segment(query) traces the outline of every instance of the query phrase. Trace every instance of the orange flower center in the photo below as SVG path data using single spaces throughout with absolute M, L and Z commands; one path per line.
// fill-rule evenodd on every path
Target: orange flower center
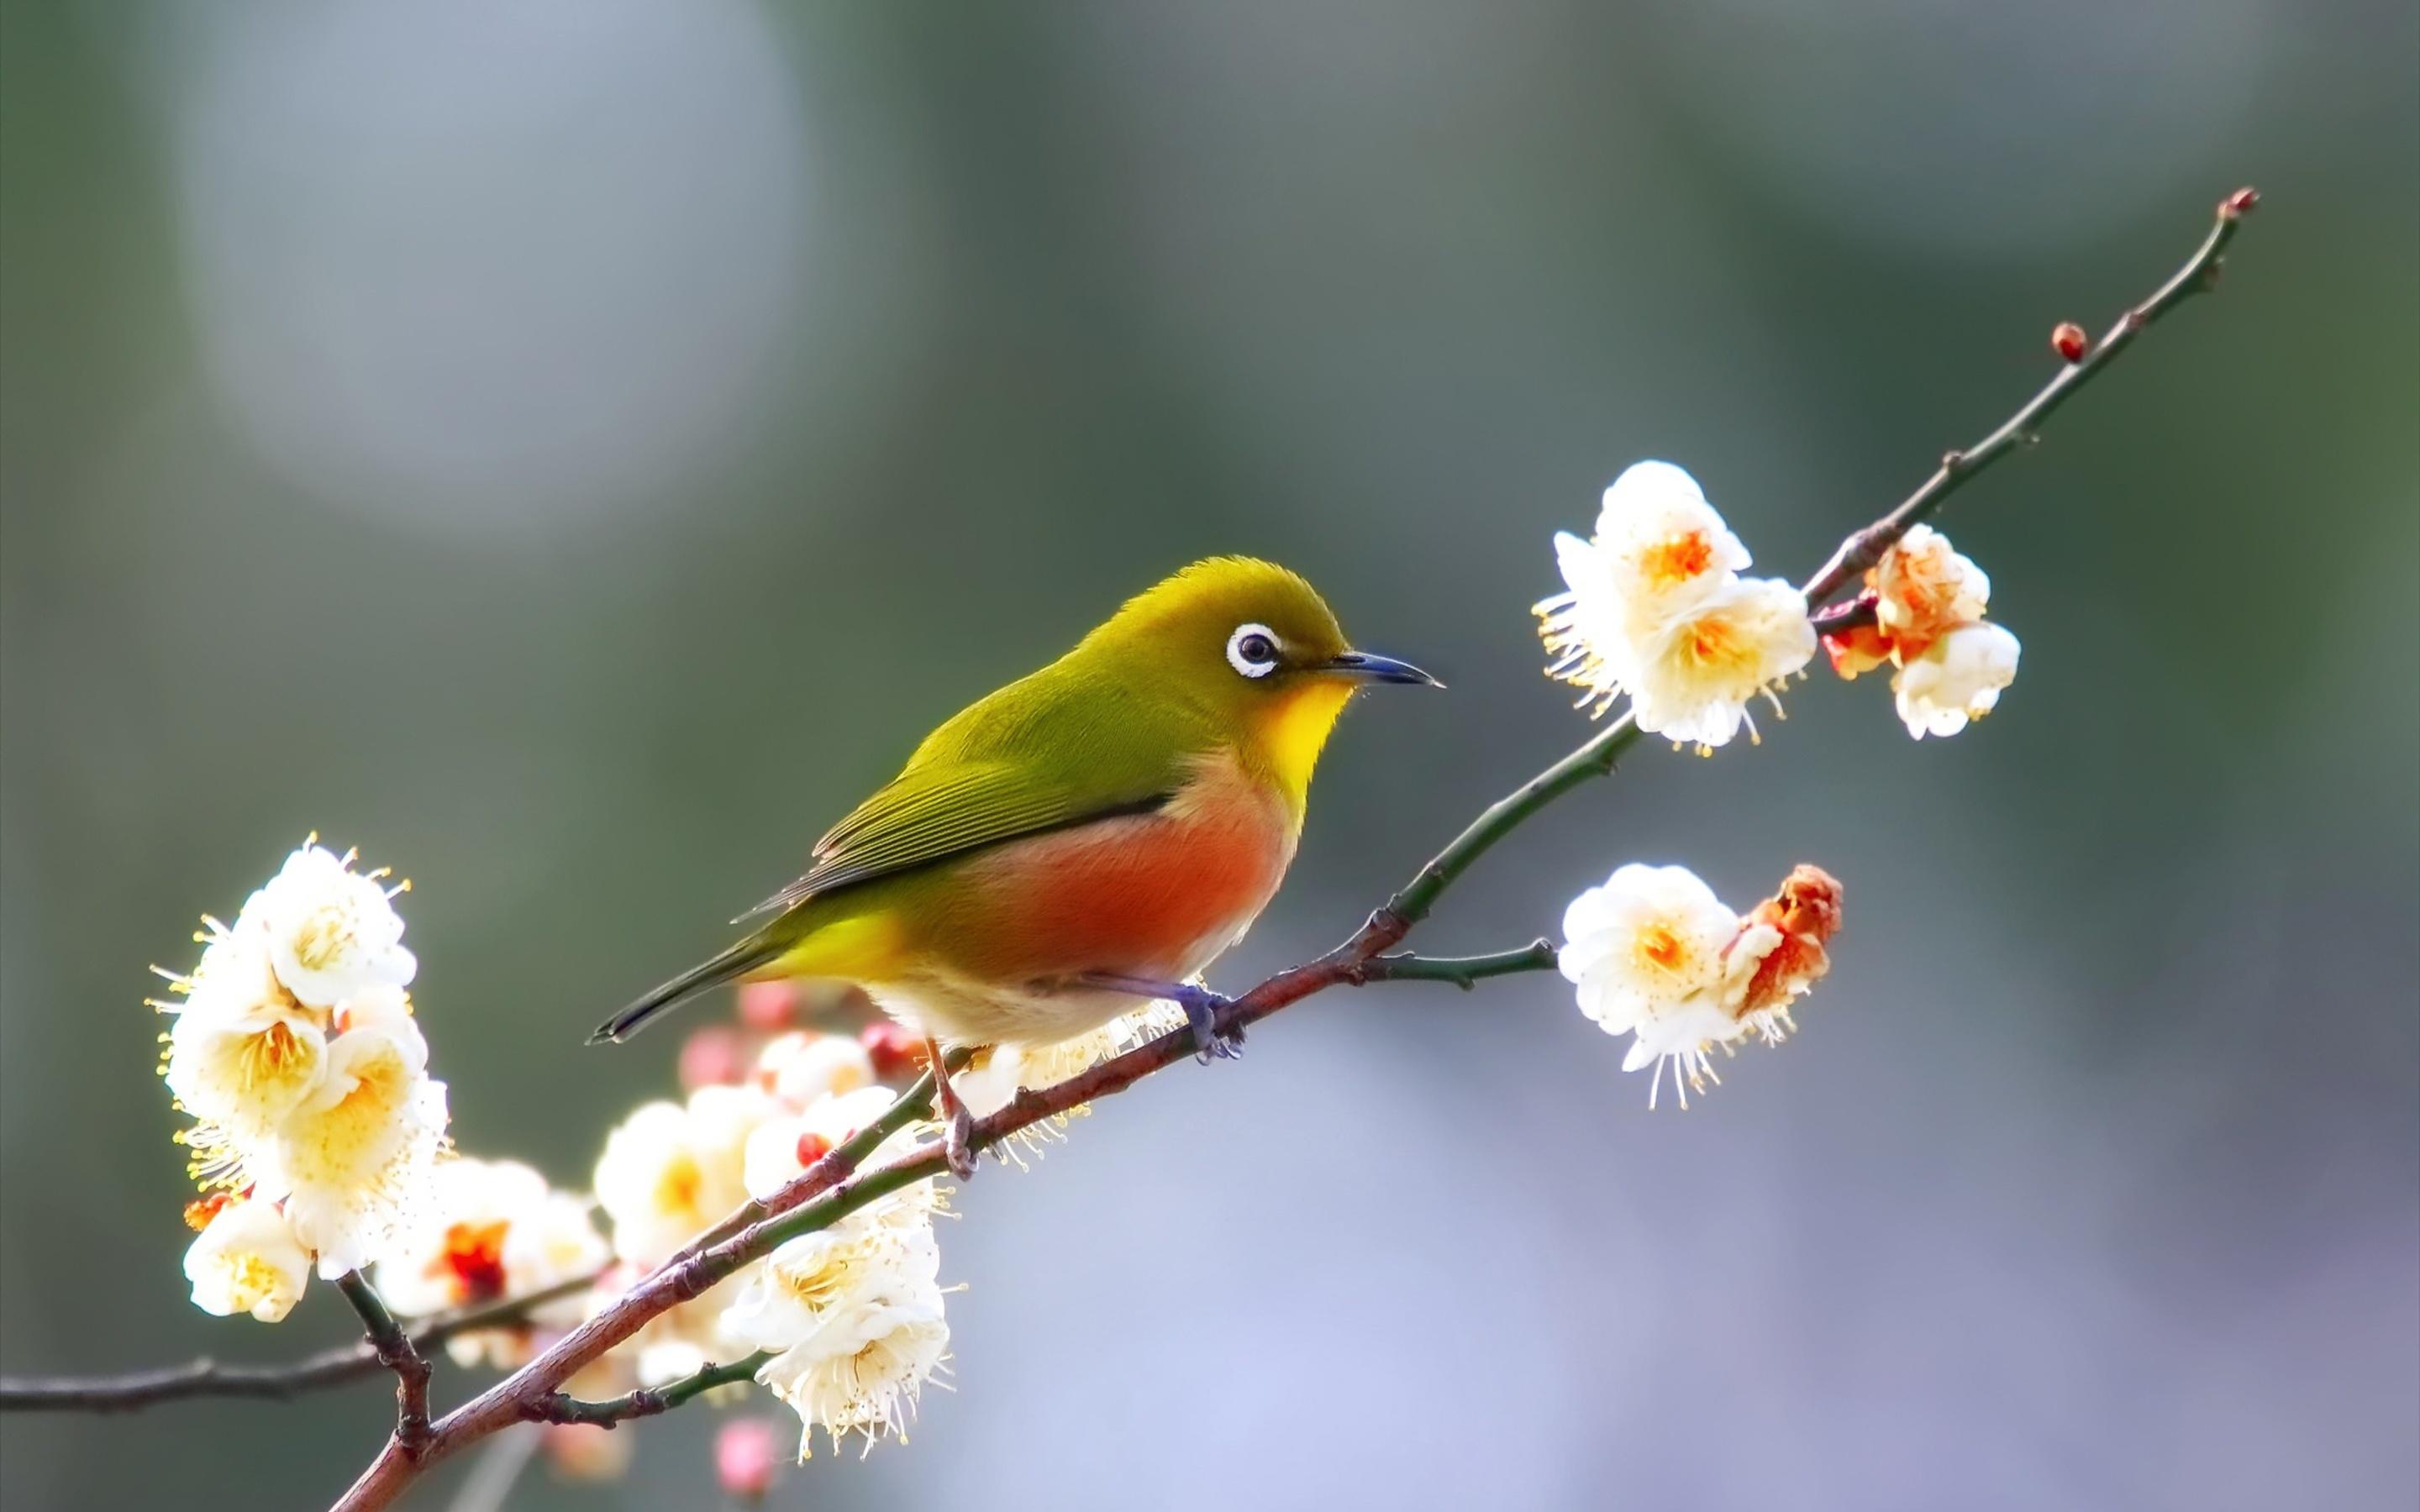
M 1654 922 L 1640 931 L 1634 948 L 1636 954 L 1641 961 L 1666 972 L 1677 972 L 1687 953 L 1686 943 L 1668 925 Z
M 506 1280 L 503 1260 L 503 1246 L 511 1222 L 507 1219 L 486 1224 L 456 1223 L 447 1231 L 442 1255 L 431 1264 L 431 1274 L 451 1274 L 464 1303 L 491 1301 L 504 1295 Z
M 1719 616 L 1708 616 L 1694 622 L 1687 632 L 1687 646 L 1690 656 L 1700 667 L 1711 667 L 1739 660 L 1747 653 L 1734 625 Z
M 1642 552 L 1639 562 L 1640 571 L 1658 587 L 1671 587 L 1703 574 L 1712 565 L 1714 555 L 1712 543 L 1702 532 L 1690 532 L 1652 544 Z

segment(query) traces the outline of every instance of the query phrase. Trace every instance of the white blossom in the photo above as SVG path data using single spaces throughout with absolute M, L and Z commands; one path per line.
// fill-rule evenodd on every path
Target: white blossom
M 200 1309 L 220 1317 L 246 1313 L 264 1322 L 281 1321 L 303 1292 L 310 1274 L 310 1256 L 271 1202 L 238 1198 L 223 1205 L 188 1249 L 182 1267 L 192 1286 L 192 1301 Z
M 281 981 L 301 1002 L 323 1009 L 373 986 L 408 986 L 415 972 L 415 958 L 400 943 L 404 926 L 379 877 L 351 872 L 349 853 L 342 858 L 315 843 L 307 843 L 290 856 L 277 875 L 247 902 L 238 926 L 260 929 Z
M 1645 653 L 1750 563 L 1750 556 L 1686 471 L 1669 463 L 1645 460 L 1627 469 L 1606 492 L 1592 538 L 1559 532 L 1554 540 L 1566 591 L 1539 604 L 1543 636 L 1555 660 L 1549 673 L 1581 687 L 1584 702 L 1602 709 L 1631 686 Z
M 1567 907 L 1558 964 L 1564 977 L 1576 985 L 1581 1011 L 1613 1035 L 1627 1032 L 1660 1009 L 1718 985 L 1723 972 L 1722 950 L 1738 930 L 1738 919 L 1703 881 L 1684 867 L 1627 864 L 1619 868 L 1604 885 L 1587 889 Z
M 1582 705 L 1600 715 L 1626 693 L 1640 730 L 1706 749 L 1728 743 L 1745 724 L 1754 734 L 1747 705 L 1760 695 L 1776 703 L 1776 689 L 1811 659 L 1818 643 L 1803 596 L 1787 581 L 1739 578 L 1750 556 L 1685 472 L 1667 463 L 1648 462 L 1632 467 L 1608 489 L 1593 538 L 1559 534 L 1555 544 L 1567 592 L 1540 602 L 1541 633 L 1551 657 L 1548 674 L 1580 687 Z
M 760 1085 L 795 1108 L 802 1109 L 822 1096 L 851 1092 L 873 1084 L 876 1077 L 870 1054 L 855 1037 L 798 1029 L 774 1037 L 758 1054 L 757 1070 Z
M 422 1315 L 542 1291 L 598 1270 L 610 1257 L 582 1199 L 551 1189 L 539 1172 L 517 1162 L 454 1159 L 436 1165 L 431 1198 L 391 1253 L 381 1257 L 376 1279 L 390 1306 L 406 1315 Z M 457 1335 L 447 1340 L 448 1353 L 464 1365 L 484 1358 L 502 1368 L 517 1367 L 530 1353 L 533 1327 L 561 1331 L 578 1322 L 582 1303 L 574 1296 L 534 1308 L 520 1326 Z
M 1781 579 L 1733 579 L 1670 625 L 1660 640 L 1644 645 L 1630 684 L 1634 711 L 1640 730 L 1705 750 L 1729 743 L 1745 724 L 1755 734 L 1747 705 L 1761 694 L 1778 710 L 1776 689 L 1810 661 L 1818 643 L 1802 594 Z
M 327 1041 L 318 1017 L 282 990 L 257 932 L 219 933 L 188 980 L 181 1000 L 163 1005 L 175 1013 L 165 1067 L 167 1085 L 182 1109 L 205 1122 L 240 1132 L 266 1129 L 316 1093 L 326 1074 Z
M 805 1170 L 808 1165 L 877 1120 L 895 1104 L 895 1093 L 878 1084 L 817 1098 L 801 1111 L 780 1113 L 754 1127 L 743 1147 L 742 1181 L 750 1196 L 764 1201 Z M 902 1135 L 909 1142 L 923 1126 L 916 1123 L 884 1143 L 876 1159 L 903 1148 Z
M 231 927 L 207 918 L 206 951 L 189 978 L 172 978 L 180 997 L 155 1005 L 175 1015 L 162 1069 L 178 1106 L 198 1120 L 176 1137 L 191 1150 L 190 1171 L 208 1192 L 233 1193 L 278 1211 L 282 1229 L 331 1277 L 373 1262 L 414 1224 L 446 1136 L 445 1088 L 427 1076 L 428 1051 L 403 984 L 412 974 L 411 957 L 397 943 L 402 927 L 376 873 L 361 874 L 313 841 L 291 855 L 275 879 L 254 894 Z
M 1824 947 L 1839 921 L 1840 886 L 1817 867 L 1797 867 L 1778 893 L 1744 918 L 1732 913 L 1699 878 L 1683 868 L 1633 864 L 1620 867 L 1605 885 L 1585 891 L 1567 907 L 1559 966 L 1577 989 L 1578 1007 L 1609 1034 L 1632 1034 L 1623 1071 L 1655 1068 L 1649 1105 L 1657 1101 L 1666 1066 L 1671 1065 L 1683 1108 L 1689 1091 L 1717 1081 L 1710 1057 L 1755 1035 L 1773 1044 L 1790 1032 L 1789 1005 L 1829 967 Z
M 810 1458 L 814 1430 L 822 1427 L 836 1447 L 846 1435 L 858 1432 L 868 1441 L 895 1431 L 903 1440 L 923 1385 L 944 1365 L 950 1336 L 938 1288 L 906 1288 L 896 1296 L 877 1293 L 850 1298 L 820 1315 L 812 1333 L 760 1368 L 757 1378 L 798 1412 L 802 1422 L 799 1458 Z
M 1993 710 L 2017 672 L 2021 648 L 2016 636 L 1994 623 L 1977 621 L 1956 625 L 1930 643 L 1921 655 L 1907 662 L 1891 679 L 1897 712 L 1913 738 L 1954 735 Z
M 416 1217 L 437 1157 L 443 1148 L 447 1118 L 445 1085 L 426 1076 L 427 1047 L 414 1021 L 407 1017 L 354 1026 L 329 1042 L 327 1078 L 309 1101 L 281 1123 L 260 1154 L 259 1180 L 264 1189 L 283 1193 L 287 1216 L 298 1238 L 316 1254 L 321 1276 L 332 1278 L 369 1263 L 395 1242 Z
M 752 1349 L 788 1350 L 805 1341 L 829 1311 L 861 1296 L 920 1293 L 938 1286 L 939 1249 L 930 1223 L 906 1225 L 884 1223 L 860 1211 L 828 1228 L 789 1241 L 775 1251 L 742 1288 L 721 1317 L 723 1334 Z
M 594 1172 L 593 1188 L 611 1223 L 613 1248 L 617 1257 L 644 1267 L 656 1266 L 750 1196 L 744 1181 L 744 1155 L 752 1133 L 781 1111 L 769 1095 L 746 1088 L 709 1086 L 692 1091 L 686 1105 L 660 1101 L 644 1105 L 612 1132 Z

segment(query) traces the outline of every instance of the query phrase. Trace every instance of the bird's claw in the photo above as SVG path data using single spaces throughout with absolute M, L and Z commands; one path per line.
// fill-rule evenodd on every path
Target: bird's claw
M 1205 989 L 1195 989 L 1180 998 L 1193 1034 L 1197 1062 L 1207 1065 L 1215 1058 L 1233 1059 L 1240 1057 L 1244 1041 L 1244 1029 L 1239 1024 L 1221 1032 L 1217 1022 L 1219 1011 L 1230 1004 L 1230 999 Z
M 943 1153 L 948 1169 L 960 1181 L 970 1180 L 976 1172 L 978 1154 L 972 1144 L 974 1118 L 962 1103 L 953 1108 L 945 1121 Z

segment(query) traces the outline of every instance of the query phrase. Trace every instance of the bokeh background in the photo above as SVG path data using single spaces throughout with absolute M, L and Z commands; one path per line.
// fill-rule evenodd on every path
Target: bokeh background
M 2049 376 L 2054 321 L 2104 322 L 2180 260 L 2239 182 L 2268 196 L 2226 278 L 1951 512 L 2026 657 L 1998 717 L 1948 744 L 1908 742 L 1878 684 L 1809 683 L 1762 745 L 1696 762 L 1648 749 L 1490 857 L 1425 935 L 1438 950 L 1515 944 L 1621 860 L 1685 860 L 1743 903 L 1805 858 L 1846 879 L 1851 925 L 1797 1042 L 1744 1057 L 1702 1104 L 1658 1112 L 1553 980 L 1331 995 L 1267 1026 L 1239 1066 L 1175 1072 L 1102 1108 L 1031 1175 L 985 1174 L 946 1236 L 959 1389 L 931 1396 L 912 1443 L 794 1474 L 777 1506 L 2410 1507 L 2420 1494 L 2420 81 L 2408 3 L 1711 0 L 1692 6 L 1080 3 L 784 7 L 733 0 L 0 6 L 0 1369 L 67 1370 L 292 1354 L 348 1333 L 324 1290 L 277 1330 L 195 1313 L 177 1273 L 182 1194 L 145 976 L 315 826 L 409 872 L 419 999 L 463 1145 L 581 1182 L 612 1120 L 670 1085 L 676 1033 L 606 1053 L 578 1043 L 599 1013 L 702 951 L 939 717 L 1057 652 L 1129 592 L 1212 550 L 1277 556 L 1322 582 L 1358 639 L 1444 672 L 1450 695 L 1371 699 L 1340 732 L 1283 900 L 1213 980 L 1233 988 L 1332 941 L 1476 809 L 1584 735 L 1540 666 L 1527 605 L 1556 586 L 1548 540 L 1639 456 L 1689 466 L 1769 568 L 1796 576 Z M 10 1508 L 318 1506 L 366 1459 L 388 1414 L 372 1383 L 302 1402 L 0 1421 L 0 1497 Z M 524 1477 L 511 1504 L 541 1509 L 707 1505 L 707 1412 L 645 1426 L 630 1477 L 599 1489 Z

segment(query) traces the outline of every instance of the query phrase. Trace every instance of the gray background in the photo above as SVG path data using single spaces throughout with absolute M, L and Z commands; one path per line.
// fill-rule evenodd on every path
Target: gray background
M 182 1182 L 141 995 L 201 908 L 229 909 L 313 826 L 409 872 L 419 998 L 463 1144 L 582 1181 L 610 1121 L 669 1083 L 675 1034 L 606 1054 L 577 1043 L 599 1012 L 706 949 L 930 723 L 1045 657 L 1163 570 L 1214 549 L 1278 556 L 1322 582 L 1357 638 L 1437 668 L 1450 694 L 1368 700 L 1336 738 L 1286 895 L 1215 980 L 1233 988 L 1333 940 L 1476 809 L 1584 735 L 1540 667 L 1526 606 L 1555 584 L 1548 540 L 1638 456 L 1689 466 L 1769 568 L 1796 576 L 2047 377 L 2055 319 L 2102 324 L 2179 262 L 2239 181 L 2269 195 L 2226 277 L 1950 514 L 2026 654 L 2000 717 L 1947 745 L 1909 743 L 1878 684 L 1809 683 L 1762 745 L 1699 763 L 1651 748 L 1480 867 L 1425 936 L 1435 949 L 1515 944 L 1621 860 L 1684 860 L 1743 903 L 1804 857 L 1847 880 L 1850 925 L 1798 1043 L 1745 1057 L 1701 1106 L 1659 1114 L 1555 980 L 1335 995 L 1267 1026 L 1239 1067 L 1174 1072 L 1102 1109 L 1033 1174 L 980 1178 L 945 1237 L 959 1390 L 932 1396 L 911 1443 L 793 1475 L 777 1505 L 2404 1507 L 2420 1495 L 2420 1039 L 2415 1038 L 2420 127 L 2411 6 L 2181 0 L 2131 6 L 1713 0 L 1690 7 L 1063 3 L 974 6 L 326 4 L 0 6 L 0 1367 L 19 1371 L 288 1355 L 347 1333 L 324 1289 L 275 1331 L 195 1313 L 177 1273 Z M 386 1394 L 368 1384 L 294 1406 L 186 1405 L 134 1420 L 0 1419 L 0 1496 L 11 1507 L 317 1506 L 375 1446 Z M 603 1490 L 522 1482 L 529 1508 L 701 1505 L 710 1413 L 644 1426 L 633 1477 Z

